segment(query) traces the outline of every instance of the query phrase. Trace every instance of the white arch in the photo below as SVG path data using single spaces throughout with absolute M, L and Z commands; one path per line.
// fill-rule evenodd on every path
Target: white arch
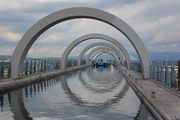
M 115 53 L 111 51 L 100 50 L 96 52 L 92 54 L 93 55 L 89 58 L 93 60 L 90 61 L 95 60 L 96 62 L 97 57 L 101 55 L 102 54 L 107 54 L 112 55 L 113 58 L 114 56 L 115 61 L 119 64 L 120 61 L 119 60 Z
M 65 50 L 61 58 L 61 68 L 63 69 L 65 68 L 65 64 L 68 56 L 70 52 L 71 52 L 73 48 L 82 42 L 90 39 L 100 39 L 108 41 L 112 43 L 118 47 L 125 57 L 127 62 L 127 66 L 129 70 L 130 66 L 130 56 L 126 49 L 125 49 L 123 45 L 113 38 L 107 35 L 95 33 L 91 33 L 93 34 L 87 34 L 76 39 L 72 42 L 69 45 Z
M 16 47 L 12 56 L 12 60 L 11 65 L 12 69 L 11 70 L 11 77 L 16 78 L 17 78 L 20 73 L 22 69 L 25 58 L 27 54 L 27 53 L 32 45 L 41 34 L 48 29 L 53 26 L 64 21 L 70 20 L 71 19 L 82 18 L 86 18 L 98 20 L 106 23 L 113 26 L 126 36 L 135 48 L 137 52 L 142 63 L 142 66 L 144 78 L 149 78 L 150 58 L 145 46 L 140 38 L 132 28 L 127 24 L 123 21 L 117 17 L 107 12 L 100 10 L 92 8 L 76 7 L 78 8 L 70 8 L 58 11 L 51 14 L 45 17 L 33 25 L 23 36 Z
M 107 54 L 112 55 L 117 63 L 119 64 L 120 62 L 117 56 L 114 52 L 110 51 L 107 51 L 103 49 L 99 50 L 92 54 L 92 56 L 88 59 L 91 59 L 91 61 L 88 61 L 88 64 L 91 64 L 94 59 L 96 62 L 97 57 L 102 54 Z
M 94 53 L 93 55 L 92 53 L 92 57 L 89 58 L 96 61 L 97 57 L 101 55 L 102 54 L 109 54 L 113 56 L 116 62 L 119 64 L 118 61 L 119 63 L 119 59 L 117 57 L 116 59 L 116 54 L 111 51 L 107 51 L 109 52 L 105 51 L 101 50 L 104 52 L 99 52 L 99 51 Z
M 97 46 L 106 46 L 112 48 L 115 52 L 116 50 L 116 52 L 121 59 L 120 62 L 121 60 L 122 65 L 125 65 L 123 64 L 124 62 L 124 57 L 120 51 L 114 46 L 110 44 L 103 42 L 99 42 L 91 44 L 90 45 L 83 49 L 78 58 L 78 66 L 81 65 L 81 60 L 83 56 L 86 52 L 87 51 L 91 48 Z
M 117 54 L 113 49 L 105 47 L 99 47 L 94 49 L 88 54 L 88 55 L 86 59 L 86 64 L 88 64 L 92 62 L 92 60 L 96 54 L 101 53 L 99 52 L 104 53 L 109 53 L 110 54 L 116 59 L 117 63 L 120 63 L 120 61 Z M 90 62 L 89 60 L 90 58 Z
M 101 49 L 97 51 L 92 54 L 89 58 L 91 61 L 89 61 L 88 60 L 88 56 L 86 59 L 87 63 L 92 62 L 93 58 L 95 57 L 96 60 L 96 56 L 97 57 L 101 54 L 107 53 L 108 54 L 112 55 L 114 57 L 115 61 L 117 61 L 118 64 L 121 64 L 121 60 L 119 60 L 119 56 L 115 53 L 114 52 L 116 51 L 110 51 L 112 50 L 107 51 L 106 49 Z

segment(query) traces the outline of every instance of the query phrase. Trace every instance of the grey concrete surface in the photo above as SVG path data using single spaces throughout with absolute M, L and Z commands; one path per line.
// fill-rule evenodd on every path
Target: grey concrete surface
M 0 94 L 9 92 L 9 91 L 17 89 L 23 87 L 39 82 L 56 76 L 59 75 L 75 70 L 81 69 L 84 68 L 91 66 L 92 65 L 83 65 L 76 67 L 72 67 L 64 69 L 55 70 L 44 72 L 39 73 L 35 74 L 33 74 L 25 76 L 20 76 L 19 78 L 13 79 L 13 78 L 2 80 L 0 82 Z
M 161 87 L 156 83 L 158 82 L 153 82 L 156 80 L 150 79 L 143 79 L 143 78 L 142 74 L 136 72 L 131 70 L 129 70 L 124 67 L 121 66 L 119 67 L 124 76 L 126 76 L 126 78 L 130 83 L 136 90 L 136 94 L 140 94 L 143 100 L 149 104 L 149 107 L 152 112 L 157 112 L 153 114 L 157 114 L 157 115 L 156 115 L 157 119 L 168 120 L 175 120 L 176 115 L 177 116 L 180 116 L 180 98 L 179 96 L 172 93 L 170 88 L 167 90 Z M 152 98 L 152 91 L 154 91 L 156 96 L 155 98 Z M 177 94 L 180 92 L 176 92 Z M 159 117 L 158 119 L 158 115 L 159 115 Z M 154 109 L 155 111 L 152 110 Z M 166 88 L 168 88 L 167 86 Z

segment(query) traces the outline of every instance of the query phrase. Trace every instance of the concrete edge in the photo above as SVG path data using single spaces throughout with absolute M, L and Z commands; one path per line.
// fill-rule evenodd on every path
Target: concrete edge
M 148 108 L 156 118 L 158 120 L 169 120 L 165 117 L 166 116 L 162 114 L 157 107 L 152 104 L 151 103 L 143 94 L 144 93 L 140 93 L 142 92 L 133 84 L 128 76 L 123 70 L 120 66 L 117 66 L 119 70 L 120 70 L 122 74 L 130 85 L 134 91 L 136 95 L 141 99 L 139 100 L 142 100 Z
M 85 68 L 92 66 L 93 65 L 83 65 L 79 67 L 71 67 L 66 69 L 62 69 L 56 70 L 45 72 L 29 75 L 25 76 L 21 76 L 18 78 L 13 79 L 13 78 L 8 79 L 4 80 L 2 81 L 4 82 L 0 82 L 0 94 L 4 94 L 17 89 L 28 86 L 29 85 L 31 85 L 39 82 L 44 81 L 48 79 L 52 78 L 56 76 L 66 74 L 68 72 L 69 72 Z

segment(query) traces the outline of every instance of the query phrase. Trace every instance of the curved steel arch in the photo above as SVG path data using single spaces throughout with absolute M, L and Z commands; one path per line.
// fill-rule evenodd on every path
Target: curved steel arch
M 92 57 L 88 58 L 91 59 L 91 61 L 94 59 L 96 61 L 97 58 L 99 55 L 104 54 L 104 53 L 112 55 L 114 57 L 115 61 L 117 61 L 118 64 L 121 64 L 119 62 L 121 62 L 121 61 L 119 61 L 119 59 L 117 57 L 115 53 L 113 53 L 112 51 L 109 51 L 108 52 L 103 50 L 96 51 L 95 53 L 92 54 Z M 95 58 L 95 59 L 94 58 Z
M 112 55 L 114 57 L 115 61 L 117 61 L 118 64 L 121 64 L 121 62 L 117 56 L 117 54 L 116 54 L 112 51 L 107 51 L 103 49 L 101 50 L 96 51 L 93 55 L 92 53 L 92 56 L 88 59 L 91 59 L 92 62 L 93 58 L 96 58 L 94 59 L 96 62 L 97 57 L 100 55 L 105 53 L 108 54 Z
M 123 63 L 122 62 L 117 55 L 117 53 L 116 55 L 113 51 L 109 50 L 111 51 L 100 50 L 92 54 L 92 57 L 88 58 L 92 60 L 91 61 L 95 58 L 95 61 L 99 55 L 107 53 L 105 54 L 109 54 L 112 55 L 117 62 L 119 64 Z
M 33 25 L 23 36 L 16 47 L 12 56 L 12 60 L 11 65 L 12 69 L 11 70 L 11 77 L 16 78 L 17 78 L 20 73 L 22 69 L 25 58 L 27 54 L 27 53 L 32 45 L 41 34 L 48 29 L 53 26 L 64 21 L 71 20 L 69 19 L 84 18 L 93 19 L 101 21 L 106 23 L 114 27 L 119 30 L 119 31 L 125 35 L 135 48 L 142 62 L 142 66 L 144 75 L 145 78 L 149 78 L 150 58 L 145 46 L 140 38 L 134 30 L 127 24 L 122 20 L 114 15 L 104 11 L 92 8 L 78 7 L 76 8 L 70 8 L 58 11 L 51 14 L 45 17 Z
M 108 43 L 102 42 L 98 42 L 96 43 L 90 44 L 90 45 L 83 49 L 78 58 L 78 66 L 81 65 L 81 60 L 83 56 L 86 52 L 87 51 L 91 48 L 97 46 L 106 46 L 111 48 L 116 51 L 118 55 L 121 59 L 122 60 L 120 60 L 122 64 L 124 61 L 124 58 L 121 52 L 114 46 Z M 123 61 L 123 62 L 122 63 L 122 61 Z M 125 64 L 123 64 L 123 65 L 124 65 Z
M 95 33 L 91 33 L 93 34 L 88 34 L 80 37 L 76 39 L 72 42 L 71 42 L 67 48 L 65 50 L 62 56 L 61 63 L 61 68 L 64 69 L 65 67 L 65 63 L 69 54 L 75 46 L 76 46 L 82 42 L 90 39 L 100 39 L 108 41 L 114 44 L 115 45 L 121 50 L 125 57 L 127 61 L 127 67 L 130 68 L 130 63 L 131 59 L 130 61 L 130 56 L 126 49 L 125 49 L 123 45 L 113 38 L 107 35 Z
M 119 65 L 121 61 L 118 59 L 117 54 L 116 54 L 112 51 L 106 51 L 105 49 L 101 49 L 95 52 L 89 57 L 86 58 L 86 62 L 87 66 L 89 63 L 90 65 L 94 57 L 96 57 L 95 60 L 96 60 L 97 56 L 100 56 L 98 55 L 106 53 L 112 55 Z
M 117 54 L 114 53 L 113 51 L 108 51 L 108 52 L 104 50 L 101 51 L 98 51 L 92 54 L 92 57 L 89 58 L 92 59 L 92 60 L 95 59 L 96 60 L 98 56 L 100 56 L 101 54 L 109 54 L 112 55 L 114 57 L 114 59 L 117 59 L 117 61 L 122 62 L 118 59 L 118 57 L 116 56 Z M 114 57 L 115 56 L 115 57 Z
M 88 54 L 88 55 L 86 59 L 86 64 L 90 64 L 88 63 L 91 62 L 94 56 L 99 53 L 101 52 L 105 53 L 109 53 L 109 54 L 113 55 L 113 56 L 116 60 L 117 61 L 121 62 L 120 61 L 118 58 L 117 54 L 113 49 L 105 47 L 99 47 L 94 49 Z M 93 54 L 94 54 L 94 55 L 93 56 Z M 89 62 L 89 60 L 90 60 L 90 61 Z

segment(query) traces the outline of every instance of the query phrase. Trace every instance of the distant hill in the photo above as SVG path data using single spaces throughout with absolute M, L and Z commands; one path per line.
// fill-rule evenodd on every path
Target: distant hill
M 4 60 L 11 59 L 11 56 L 9 55 L 0 55 L 0 60 Z M 41 58 L 32 58 L 28 57 L 25 59 L 32 60 L 39 60 Z
M 180 52 L 149 52 L 151 59 L 152 60 L 171 60 L 175 61 L 180 60 Z M 11 56 L 7 55 L 0 55 L 0 60 L 4 60 L 11 59 Z M 33 59 L 61 59 L 59 58 L 54 57 L 42 58 L 28 58 L 30 57 L 26 58 L 30 60 Z M 107 58 L 114 59 L 111 55 L 101 55 L 101 57 Z M 136 54 L 138 53 L 130 53 L 131 55 L 137 59 L 139 59 L 138 55 Z M 76 59 L 79 57 L 77 56 L 70 56 L 68 58 L 72 59 Z M 83 58 L 86 58 L 87 56 L 88 55 L 84 55 Z
M 151 58 L 151 60 L 171 60 L 175 61 L 180 60 L 180 52 L 149 52 L 149 54 Z M 138 59 L 139 59 L 137 53 L 130 53 L 131 55 Z
M 0 60 L 4 60 L 11 59 L 11 56 L 5 55 L 0 55 Z

